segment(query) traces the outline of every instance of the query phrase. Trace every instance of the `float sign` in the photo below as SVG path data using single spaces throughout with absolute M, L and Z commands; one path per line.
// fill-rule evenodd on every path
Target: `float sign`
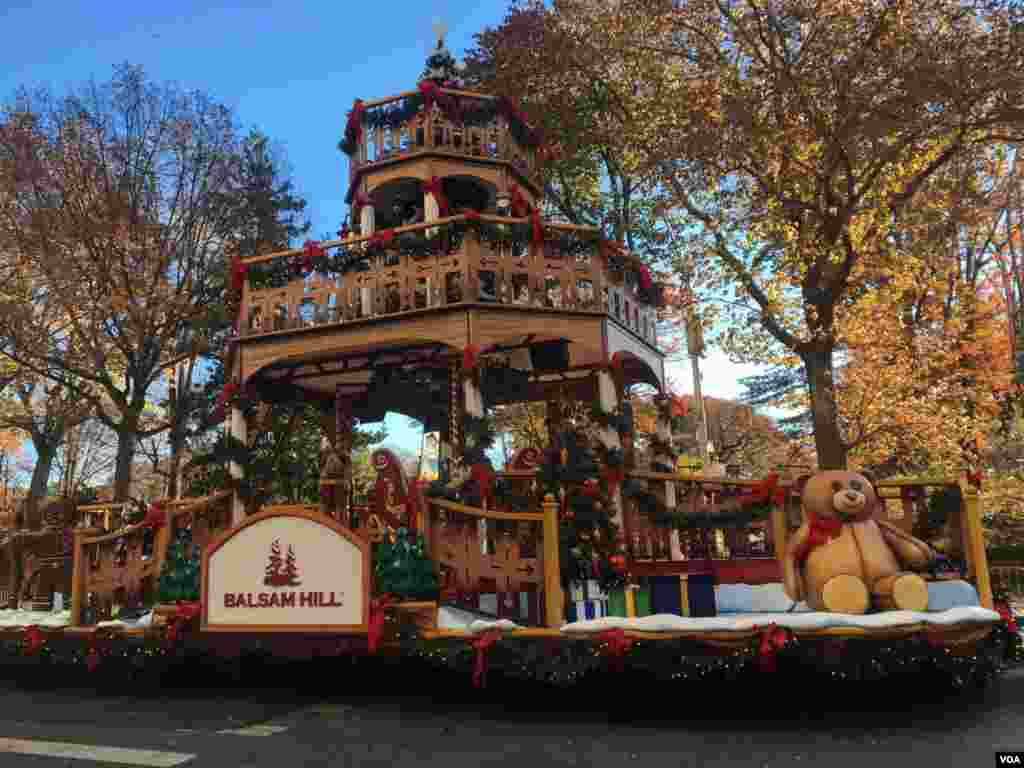
M 365 633 L 368 629 L 370 565 L 369 543 L 327 516 L 304 510 L 272 511 L 254 515 L 213 542 L 204 553 L 202 574 L 203 628 L 212 631 Z

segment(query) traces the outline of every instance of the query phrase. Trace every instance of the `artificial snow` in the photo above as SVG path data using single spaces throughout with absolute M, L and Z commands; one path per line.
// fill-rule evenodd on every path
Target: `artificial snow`
M 523 628 L 508 619 L 502 619 L 497 621 L 463 609 L 441 606 L 438 610 L 437 624 L 439 629 L 467 631 L 472 634 L 479 634 L 489 630 L 498 629 L 505 631 L 509 631 Z
M 70 622 L 70 610 L 65 610 L 53 612 L 49 611 L 34 611 L 15 609 L 0 610 L 0 627 L 11 627 L 28 626 L 51 627 L 55 628 L 68 626 Z
M 889 628 L 923 623 L 944 626 L 966 623 L 999 621 L 1000 617 L 997 612 L 974 606 L 963 606 L 939 612 L 892 611 L 862 615 L 851 615 L 818 612 L 806 613 L 762 613 L 701 618 L 662 614 L 634 618 L 610 617 L 575 622 L 561 626 L 561 632 L 573 634 L 597 633 L 611 629 L 618 629 L 648 632 L 745 631 L 766 627 L 770 624 L 795 630 L 809 630 L 836 627 Z
M 148 612 L 137 619 L 127 620 L 118 619 L 99 622 L 96 627 L 122 627 L 127 629 L 142 628 L 151 626 L 152 622 L 152 612 Z

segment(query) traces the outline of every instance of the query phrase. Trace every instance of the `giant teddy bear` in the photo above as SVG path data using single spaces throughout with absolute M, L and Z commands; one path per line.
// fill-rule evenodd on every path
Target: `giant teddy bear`
M 809 477 L 802 491 L 803 523 L 787 544 L 783 567 L 784 587 L 788 596 L 795 601 L 805 600 L 812 610 L 863 615 L 872 605 L 883 610 L 927 610 L 928 590 L 923 578 L 910 570 L 924 568 L 937 556 L 928 545 L 873 515 L 881 506 L 872 484 L 863 475 L 848 471 L 825 471 Z

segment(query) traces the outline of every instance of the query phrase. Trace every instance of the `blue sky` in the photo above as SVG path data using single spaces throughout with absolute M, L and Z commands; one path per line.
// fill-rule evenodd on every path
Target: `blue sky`
M 441 20 L 448 26 L 447 45 L 457 58 L 472 44 L 473 33 L 502 21 L 507 0 L 435 0 L 427 4 L 402 0 L 381 5 L 340 0 L 329 2 L 271 2 L 221 3 L 180 1 L 164 5 L 116 1 L 78 3 L 7 0 L 2 15 L 7 34 L 0 50 L 0 92 L 6 100 L 18 86 L 51 85 L 56 91 L 94 76 L 100 81 L 108 79 L 119 62 L 142 65 L 152 78 L 202 90 L 233 108 L 243 126 L 256 127 L 285 146 L 298 190 L 308 199 L 313 236 L 336 231 L 343 217 L 347 159 L 335 148 L 354 98 L 373 99 L 413 88 L 433 42 L 431 24 Z M 723 357 L 713 355 L 705 362 L 705 394 L 729 398 L 738 392 L 737 378 L 754 369 L 730 365 Z M 392 442 L 416 450 L 420 438 L 401 417 L 387 420 Z M 670 365 L 670 375 L 683 391 L 692 391 L 688 363 Z

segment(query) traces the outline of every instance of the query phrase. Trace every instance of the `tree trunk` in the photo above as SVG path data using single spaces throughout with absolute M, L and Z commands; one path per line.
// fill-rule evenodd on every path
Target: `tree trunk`
M 139 414 L 125 414 L 123 419 L 117 430 L 118 441 L 117 446 L 114 483 L 114 501 L 128 501 L 130 494 L 134 456 L 137 447 Z
M 29 491 L 23 510 L 24 519 L 23 526 L 34 529 L 40 527 L 41 520 L 38 514 L 40 502 L 46 497 L 48 482 L 56 452 L 56 446 L 49 442 L 39 439 L 33 438 L 33 443 L 38 457 L 34 468 Z
M 847 469 L 847 452 L 839 428 L 833 376 L 833 351 L 831 345 L 820 344 L 803 351 L 801 357 L 806 367 L 816 451 L 819 468 L 823 470 Z

